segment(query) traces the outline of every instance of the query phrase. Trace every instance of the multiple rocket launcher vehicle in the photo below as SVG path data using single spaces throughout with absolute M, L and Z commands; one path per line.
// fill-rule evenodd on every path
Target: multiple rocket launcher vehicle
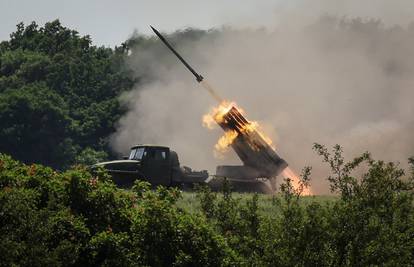
M 276 178 L 288 165 L 266 141 L 253 125 L 242 114 L 235 105 L 222 105 L 225 103 L 209 85 L 203 81 L 203 77 L 194 70 L 156 29 L 151 26 L 152 30 L 161 40 L 195 77 L 222 107 L 217 113 L 212 116 L 216 123 L 228 134 L 232 136 L 229 143 L 244 165 L 232 166 L 227 165 L 217 166 L 216 175 L 209 178 L 206 172 L 194 172 L 188 168 L 180 168 L 177 154 L 165 147 L 143 145 L 132 148 L 130 157 L 126 160 L 107 162 L 96 164 L 106 168 L 111 173 L 118 184 L 125 185 L 139 178 L 146 178 L 153 185 L 161 184 L 166 185 L 191 185 L 197 183 L 204 182 L 214 189 L 221 188 L 224 177 L 228 180 L 232 188 L 237 191 L 250 192 L 272 193 L 275 189 Z M 159 155 L 158 160 L 148 155 Z M 164 164 L 161 156 L 170 163 Z M 137 153 L 132 151 L 140 151 L 137 157 Z
M 249 127 L 251 124 L 235 106 L 230 106 L 224 114 L 215 114 L 214 118 L 217 124 L 227 133 L 230 132 L 236 134 L 230 145 L 244 164 L 240 166 L 218 166 L 216 172 L 216 177 L 226 177 L 230 182 L 237 183 L 239 186 L 244 183 L 261 183 L 260 179 L 269 180 L 273 191 L 275 187 L 276 178 L 288 165 L 264 139 L 260 133 L 253 127 Z M 200 84 L 204 78 L 193 69 L 155 28 L 151 26 L 151 28 L 160 39 L 177 57 L 184 65 L 195 77 Z M 209 85 L 206 88 L 214 98 L 220 102 L 222 101 Z

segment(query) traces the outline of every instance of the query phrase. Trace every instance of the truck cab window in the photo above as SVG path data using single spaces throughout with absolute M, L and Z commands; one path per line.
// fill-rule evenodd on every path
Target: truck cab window
M 129 159 L 134 159 L 135 153 L 136 153 L 136 149 L 131 149 L 130 156 L 129 154 Z
M 131 159 L 138 160 L 142 160 L 145 150 L 146 149 L 142 147 L 138 147 L 140 148 L 137 148 L 133 150 L 132 149 L 130 157 Z M 134 150 L 135 150 L 134 156 L 132 153 Z M 133 155 L 133 157 L 131 158 L 131 155 Z

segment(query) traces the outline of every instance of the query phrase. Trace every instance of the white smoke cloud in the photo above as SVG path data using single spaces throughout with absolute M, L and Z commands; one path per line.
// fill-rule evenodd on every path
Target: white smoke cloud
M 271 31 L 261 29 L 255 30 L 225 28 L 211 32 L 200 38 L 184 39 L 182 35 L 176 34 L 174 40 L 179 51 L 213 85 L 223 98 L 237 102 L 245 110 L 247 119 L 258 120 L 275 142 L 278 153 L 298 172 L 306 164 L 314 167 L 313 189 L 317 193 L 327 193 L 326 169 L 321 166 L 321 161 L 311 149 L 313 143 L 318 142 L 330 146 L 337 143 L 344 146 L 348 158 L 370 150 L 376 158 L 404 163 L 408 157 L 414 154 L 413 130 L 414 98 L 414 27 L 384 25 L 380 20 L 342 18 L 322 16 L 318 20 L 296 28 L 280 26 Z M 139 78 L 144 74 L 151 78 L 138 84 L 136 89 L 123 96 L 123 100 L 129 111 L 119 122 L 117 133 L 113 137 L 114 150 L 125 153 L 134 143 L 152 143 L 168 145 L 178 152 L 181 162 L 197 169 L 207 169 L 214 173 L 215 165 L 240 163 L 232 151 L 226 160 L 214 158 L 214 145 L 223 132 L 219 129 L 211 131 L 202 127 L 201 118 L 215 102 L 195 81 L 189 72 L 158 42 L 151 41 L 134 48 L 129 58 L 130 65 Z

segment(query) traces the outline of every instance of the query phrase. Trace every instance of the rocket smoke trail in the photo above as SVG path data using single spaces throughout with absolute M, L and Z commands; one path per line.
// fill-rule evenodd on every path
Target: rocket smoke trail
M 202 80 L 200 83 L 210 94 L 215 100 L 219 103 L 223 102 L 223 100 L 212 87 L 206 80 Z
M 220 104 L 223 100 L 212 87 L 209 83 L 205 81 L 203 76 L 197 73 L 181 56 L 171 45 L 161 34 L 159 31 L 154 28 L 154 27 L 150 26 L 151 28 L 154 32 L 160 39 L 173 53 L 185 66 L 195 77 L 197 81 L 198 82 L 202 85 L 204 89 L 206 89 L 215 100 Z
M 204 79 L 204 77 L 197 73 L 181 56 L 156 29 L 151 26 L 151 28 L 160 39 L 176 56 L 195 77 L 197 81 L 204 87 L 219 104 L 217 113 L 213 115 L 214 119 L 223 129 L 226 133 L 221 140 L 225 140 L 225 147 L 231 145 L 243 163 L 245 167 L 256 170 L 261 177 L 265 177 L 269 179 L 273 191 L 276 190 L 276 177 L 283 172 L 288 177 L 293 180 L 294 186 L 299 188 L 300 180 L 288 166 L 287 162 L 281 158 L 266 140 L 268 139 L 243 116 L 233 104 L 228 105 Z M 310 189 L 305 189 L 304 193 L 307 195 L 311 194 Z M 220 172 L 222 176 L 227 177 L 230 173 Z M 238 168 L 240 175 L 244 175 Z M 237 170 L 234 167 L 233 173 Z M 220 119 L 220 117 L 225 118 L 227 119 Z M 220 142 L 216 145 L 220 146 Z

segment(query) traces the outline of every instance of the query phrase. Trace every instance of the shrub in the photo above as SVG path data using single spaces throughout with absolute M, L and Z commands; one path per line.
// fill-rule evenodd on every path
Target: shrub
M 181 197 L 181 192 L 173 188 L 158 187 L 155 191 L 149 183 L 137 181 L 131 190 L 123 190 L 116 187 L 109 176 L 102 169 L 92 174 L 84 167 L 79 166 L 62 173 L 40 165 L 25 165 L 0 153 L 0 266 L 22 265 L 27 266 L 241 266 L 364 266 L 369 265 L 410 266 L 414 260 L 414 168 L 407 176 L 397 165 L 374 160 L 366 153 L 349 162 L 344 162 L 341 146 L 335 146 L 332 155 L 325 147 L 315 144 L 315 150 L 332 169 L 332 173 L 328 178 L 332 191 L 339 195 L 335 201 L 324 203 L 313 201 L 305 205 L 301 197 L 302 187 L 295 191 L 289 179 L 285 180 L 281 187 L 281 193 L 273 197 L 275 215 L 261 212 L 259 195 L 255 194 L 243 200 L 232 193 L 229 184 L 225 182 L 221 193 L 212 192 L 209 188 L 201 188 L 197 195 L 201 208 L 199 212 L 189 213 L 178 207 L 176 203 Z M 305 168 L 302 174 L 302 185 L 309 183 L 310 168 Z M 353 174 L 362 163 L 369 167 L 367 171 L 358 177 Z
M 105 173 L 99 172 L 95 177 L 82 167 L 59 173 L 40 165 L 24 165 L 0 153 L 0 242 L 1 265 L 48 266 L 135 266 L 149 265 L 168 266 L 172 265 L 189 266 L 200 265 L 207 266 L 228 265 L 236 260 L 236 255 L 227 245 L 226 241 L 202 218 L 197 218 L 176 208 L 175 203 L 180 196 L 179 190 L 160 187 L 155 191 L 150 190 L 149 183 L 137 182 L 131 192 L 116 188 L 111 179 Z

